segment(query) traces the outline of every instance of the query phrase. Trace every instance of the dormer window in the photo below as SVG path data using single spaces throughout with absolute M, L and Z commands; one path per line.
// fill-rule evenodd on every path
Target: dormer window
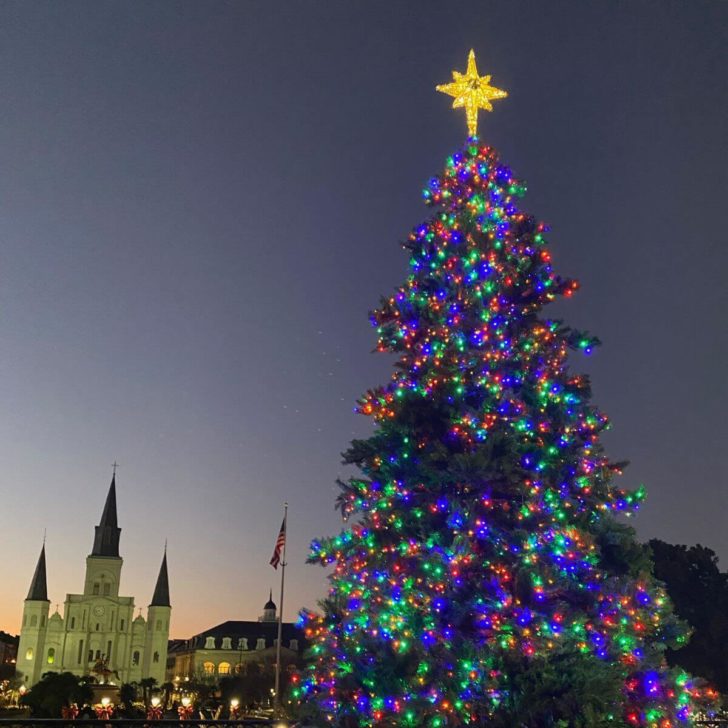
M 215 649 L 215 638 L 212 636 L 207 636 L 206 638 L 205 645 L 205 649 Z
M 238 645 L 237 649 L 241 651 L 247 650 L 249 649 L 248 644 L 248 639 L 246 638 L 240 638 L 238 641 Z
M 232 649 L 231 638 L 229 637 L 224 637 L 222 640 L 222 649 L 225 650 L 230 650 Z
M 265 644 L 265 638 L 258 638 L 256 644 L 256 650 L 261 650 L 265 649 L 266 645 Z
M 289 643 L 289 645 L 290 649 L 294 651 L 298 651 L 298 640 L 296 639 L 291 639 Z

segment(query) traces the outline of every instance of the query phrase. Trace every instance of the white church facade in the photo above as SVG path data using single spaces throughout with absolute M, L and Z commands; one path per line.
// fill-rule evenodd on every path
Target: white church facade
M 51 617 L 47 589 L 45 544 L 42 549 L 24 606 L 16 668 L 22 674 L 26 687 L 32 687 L 46 672 L 70 672 L 79 676 L 88 675 L 99 661 L 104 661 L 115 683 L 137 682 L 144 678 L 155 678 L 160 685 L 164 681 L 171 611 L 166 554 L 166 548 L 146 620 L 140 614 L 134 618 L 135 605 L 133 596 L 119 596 L 122 560 L 119 554 L 120 529 L 117 524 L 116 487 L 114 474 L 100 522 L 96 527 L 92 551 L 86 560 L 86 571 L 83 594 L 67 594 L 62 617 L 57 610 Z

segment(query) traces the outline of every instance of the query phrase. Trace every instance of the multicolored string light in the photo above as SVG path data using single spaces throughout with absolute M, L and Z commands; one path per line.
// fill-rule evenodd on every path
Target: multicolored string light
M 493 150 L 472 137 L 428 185 L 423 195 L 436 214 L 413 231 L 408 240 L 410 273 L 405 283 L 372 314 L 381 350 L 399 357 L 391 383 L 362 397 L 358 409 L 376 422 L 375 433 L 366 441 L 355 441 L 345 458 L 363 473 L 341 485 L 340 507 L 352 524 L 336 537 L 313 542 L 311 560 L 334 568 L 323 615 L 303 614 L 302 622 L 312 646 L 312 662 L 295 685 L 294 697 L 315 708 L 335 726 L 440 726 L 488 724 L 516 700 L 513 674 L 561 654 L 610 668 L 619 682 L 621 699 L 610 707 L 615 724 L 666 728 L 688 723 L 699 690 L 686 674 L 666 668 L 663 649 L 686 640 L 686 628 L 674 618 L 664 591 L 648 573 L 608 552 L 618 538 L 639 551 L 631 531 L 615 521 L 615 514 L 635 512 L 645 493 L 617 488 L 612 481 L 621 468 L 607 458 L 598 438 L 608 426 L 607 417 L 591 404 L 589 379 L 568 369 L 567 356 L 574 349 L 589 355 L 599 341 L 558 321 L 540 317 L 541 309 L 558 296 L 571 296 L 579 285 L 554 273 L 543 224 L 518 209 L 525 190 Z

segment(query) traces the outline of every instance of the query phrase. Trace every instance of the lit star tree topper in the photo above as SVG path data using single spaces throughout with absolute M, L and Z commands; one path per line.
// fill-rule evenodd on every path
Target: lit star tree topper
M 475 136 L 477 132 L 478 110 L 483 109 L 490 111 L 494 110 L 490 100 L 506 98 L 508 94 L 505 90 L 499 89 L 490 85 L 491 75 L 479 76 L 477 70 L 474 50 L 471 49 L 468 58 L 467 70 L 465 74 L 452 70 L 453 82 L 436 86 L 436 90 L 454 97 L 452 108 L 465 108 L 469 136 Z

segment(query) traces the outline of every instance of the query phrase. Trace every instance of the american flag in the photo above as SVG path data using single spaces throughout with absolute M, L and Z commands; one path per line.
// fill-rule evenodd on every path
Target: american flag
M 286 519 L 284 518 L 279 532 L 276 541 L 272 557 L 270 563 L 276 570 L 281 561 L 281 556 L 286 540 Z

